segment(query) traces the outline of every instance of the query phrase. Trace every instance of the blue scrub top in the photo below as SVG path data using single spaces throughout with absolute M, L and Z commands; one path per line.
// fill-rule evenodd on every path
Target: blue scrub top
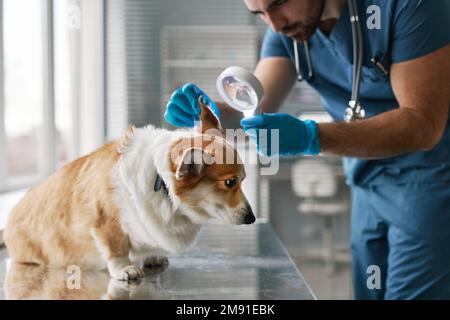
M 371 62 L 371 58 L 376 58 L 388 71 L 392 64 L 418 58 L 445 46 L 450 43 L 450 0 L 358 0 L 358 8 L 364 40 L 364 58 L 361 87 L 361 103 L 366 112 L 366 116 L 370 117 L 399 107 L 393 92 L 389 76 Z M 352 35 L 348 8 L 344 8 L 343 13 L 329 37 L 325 36 L 319 28 L 309 40 L 314 76 L 308 83 L 321 95 L 326 109 L 336 121 L 343 121 L 343 116 L 351 95 L 353 60 Z M 445 181 L 450 182 L 450 128 L 448 120 L 444 135 L 440 143 L 431 151 L 414 153 L 378 160 L 365 160 L 354 158 L 344 158 L 344 167 L 349 185 Z M 294 62 L 293 40 L 279 33 L 275 33 L 269 28 L 266 33 L 261 52 L 261 57 L 288 57 Z M 381 10 L 381 29 L 368 29 L 366 22 L 373 12 L 366 13 L 370 5 L 377 5 Z M 303 73 L 307 68 L 304 46 L 299 44 L 300 61 Z

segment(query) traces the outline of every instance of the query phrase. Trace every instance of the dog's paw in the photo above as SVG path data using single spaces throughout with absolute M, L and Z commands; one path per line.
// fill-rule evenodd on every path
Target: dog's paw
M 112 274 L 112 277 L 117 280 L 124 281 L 131 281 L 140 279 L 144 277 L 144 273 L 142 269 L 134 265 L 130 265 L 118 270 Z
M 144 267 L 147 268 L 159 267 L 164 269 L 168 267 L 169 263 L 169 261 L 167 257 L 161 256 L 151 256 L 153 257 L 149 257 L 144 260 Z

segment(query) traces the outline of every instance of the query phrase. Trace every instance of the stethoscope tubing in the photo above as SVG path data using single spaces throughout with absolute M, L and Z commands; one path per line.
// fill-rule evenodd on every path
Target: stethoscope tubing
M 351 108 L 354 119 L 359 118 L 359 119 L 364 117 L 364 110 L 361 108 L 359 100 L 360 96 L 361 79 L 363 60 L 364 46 L 361 26 L 358 13 L 357 0 L 348 0 L 352 32 L 353 52 L 353 72 L 351 101 L 349 103 L 349 108 Z M 294 50 L 295 65 L 298 75 L 298 81 L 311 80 L 313 76 L 311 57 L 309 46 L 307 41 L 303 42 L 305 51 L 305 55 L 308 69 L 308 71 L 304 77 L 301 69 L 298 45 L 297 40 L 293 40 Z
M 356 0 L 349 0 L 350 16 L 351 23 L 352 29 L 353 47 L 354 63 L 353 74 L 352 95 L 351 100 L 354 101 L 355 105 L 359 105 L 359 96 L 360 92 L 361 76 L 363 60 L 364 45 L 363 43 L 361 27 L 357 7 Z
M 311 60 L 311 56 L 308 42 L 303 40 L 303 44 L 305 49 L 305 55 L 308 68 L 307 76 L 305 78 L 303 75 L 301 71 L 300 60 L 298 49 L 298 44 L 297 40 L 294 40 L 294 46 L 295 64 L 298 75 L 298 81 L 311 80 L 313 76 L 312 64 Z

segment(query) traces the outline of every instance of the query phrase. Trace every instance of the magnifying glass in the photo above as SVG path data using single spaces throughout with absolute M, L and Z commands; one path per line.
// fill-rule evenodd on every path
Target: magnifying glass
M 216 86 L 219 93 L 223 100 L 230 106 L 236 110 L 244 113 L 244 117 L 249 117 L 261 113 L 259 106 L 264 96 L 264 91 L 261 83 L 251 72 L 241 67 L 233 66 L 224 70 L 217 79 Z

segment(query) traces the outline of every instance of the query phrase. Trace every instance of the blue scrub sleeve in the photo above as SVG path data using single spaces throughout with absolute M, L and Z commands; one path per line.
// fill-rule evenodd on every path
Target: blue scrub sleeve
M 261 58 L 274 57 L 289 57 L 287 50 L 283 42 L 280 34 L 275 32 L 270 28 L 268 28 L 265 34 L 261 50 L 261 55 L 260 53 Z
M 418 58 L 441 48 L 450 43 L 450 0 L 398 0 L 396 10 L 394 11 L 393 24 L 393 33 L 391 59 L 393 63 L 397 63 Z

